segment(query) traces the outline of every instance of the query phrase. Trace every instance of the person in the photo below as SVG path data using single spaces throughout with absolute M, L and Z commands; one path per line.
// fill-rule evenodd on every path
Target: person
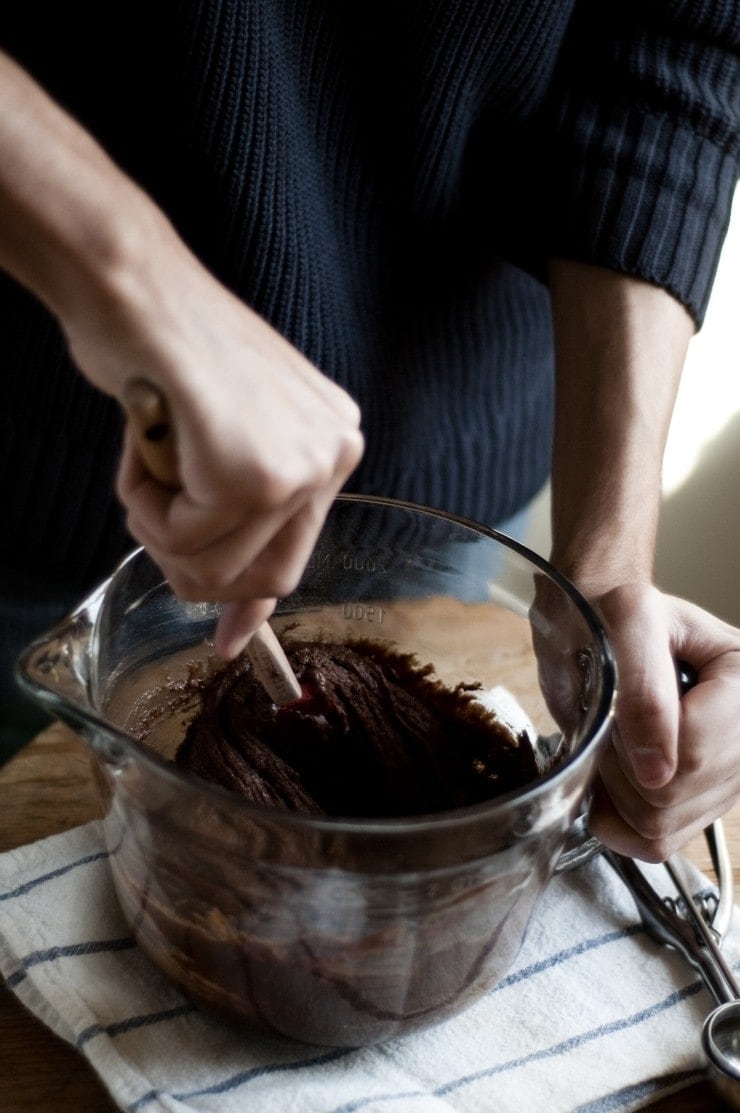
M 57 607 L 107 574 L 134 538 L 145 545 L 183 598 L 225 602 L 216 649 L 231 657 L 297 582 L 331 500 L 341 488 L 412 499 L 495 525 L 522 509 L 552 475 L 552 560 L 601 611 L 617 658 L 620 692 L 613 741 L 601 764 L 592 813 L 592 829 L 611 847 L 648 860 L 661 860 L 732 804 L 740 791 L 740 633 L 714 616 L 657 590 L 652 577 L 663 450 L 687 344 L 703 320 L 740 164 L 740 3 L 716 0 L 644 5 L 583 0 L 452 0 L 359 10 L 325 0 L 184 0 L 145 9 L 132 1 L 97 24 L 83 4 L 51 12 L 30 2 L 0 18 L 0 242 L 6 526 L 2 543 L 6 652 L 18 650 L 19 618 Z M 179 488 L 160 485 L 145 468 L 121 410 L 135 378 L 147 379 L 167 398 L 178 451 Z M 694 666 L 698 682 L 679 703 L 673 670 L 676 657 Z

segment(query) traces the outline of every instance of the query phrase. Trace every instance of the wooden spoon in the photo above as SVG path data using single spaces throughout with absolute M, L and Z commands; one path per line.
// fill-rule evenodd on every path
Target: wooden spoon
M 167 404 L 161 392 L 146 379 L 133 379 L 127 384 L 124 393 L 124 404 L 127 416 L 136 435 L 140 452 L 149 472 L 162 484 L 172 489 L 180 488 L 175 441 Z M 302 689 L 270 624 L 266 620 L 253 634 L 246 648 L 256 675 L 273 701 L 280 706 L 302 698 Z

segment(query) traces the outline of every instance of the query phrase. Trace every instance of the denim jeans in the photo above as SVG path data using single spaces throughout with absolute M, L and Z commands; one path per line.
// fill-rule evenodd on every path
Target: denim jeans
M 78 600 L 78 593 L 51 589 L 46 585 L 31 583 L 28 578 L 2 572 L 0 576 L 0 763 L 7 760 L 49 722 L 48 716 L 23 694 L 15 679 L 14 670 L 16 659 L 34 637 L 46 630 L 73 608 Z

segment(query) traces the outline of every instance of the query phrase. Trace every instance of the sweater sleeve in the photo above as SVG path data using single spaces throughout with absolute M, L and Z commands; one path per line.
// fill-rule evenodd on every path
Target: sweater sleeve
M 553 82 L 542 142 L 547 159 L 540 245 L 548 256 L 560 256 L 608 267 L 648 280 L 668 290 L 688 308 L 698 326 L 702 324 L 727 226 L 740 165 L 740 0 L 602 0 L 577 2 Z

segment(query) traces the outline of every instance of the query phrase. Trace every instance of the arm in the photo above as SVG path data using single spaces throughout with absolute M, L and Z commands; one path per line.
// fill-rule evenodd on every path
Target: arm
M 200 265 L 153 202 L 113 164 L 101 148 L 12 61 L 0 54 L 0 265 L 44 302 L 60 321 L 77 367 L 96 387 L 122 401 L 130 378 L 147 377 L 167 397 L 175 429 L 180 487 L 177 493 L 158 485 L 144 468 L 130 436 L 126 440 L 119 478 L 119 493 L 127 509 L 131 533 L 147 547 L 179 594 L 188 599 L 232 601 L 220 626 L 218 649 L 231 656 L 272 608 L 275 598 L 293 589 L 332 499 L 358 462 L 362 449 L 358 410 L 353 401 Z
M 687 311 L 666 292 L 643 281 L 600 268 L 554 259 L 550 265 L 556 365 L 555 434 L 553 449 L 553 543 L 555 553 L 585 580 L 605 581 L 616 575 L 623 581 L 651 579 L 659 512 L 662 460 L 677 389 L 694 325 Z
M 642 6 L 609 0 L 599 6 L 579 1 L 575 6 L 534 151 L 551 174 L 533 231 L 550 260 L 557 356 L 557 409 L 553 469 L 553 557 L 595 603 L 607 626 L 620 672 L 616 730 L 602 761 L 592 816 L 593 830 L 616 849 L 653 860 L 672 852 L 737 798 L 740 743 L 739 632 L 687 603 L 661 594 L 652 584 L 653 551 L 659 510 L 662 454 L 675 393 L 692 327 L 702 321 L 727 225 L 740 163 L 740 0 Z M 672 663 L 677 657 L 688 661 L 698 670 L 699 684 L 678 704 Z
M 740 700 L 740 632 L 687 603 L 660 594 L 652 584 L 653 555 L 660 507 L 662 457 L 678 383 L 694 325 L 687 311 L 668 293 L 647 283 L 595 267 L 553 259 L 550 269 L 556 349 L 556 413 L 552 484 L 553 560 L 600 609 L 614 648 L 619 674 L 619 694 L 613 743 L 603 759 L 592 818 L 593 829 L 605 841 L 624 852 L 652 859 L 663 858 L 726 809 L 740 788 L 736 757 L 740 744 L 737 710 Z M 698 672 L 699 684 L 678 704 L 673 660 L 686 659 Z

